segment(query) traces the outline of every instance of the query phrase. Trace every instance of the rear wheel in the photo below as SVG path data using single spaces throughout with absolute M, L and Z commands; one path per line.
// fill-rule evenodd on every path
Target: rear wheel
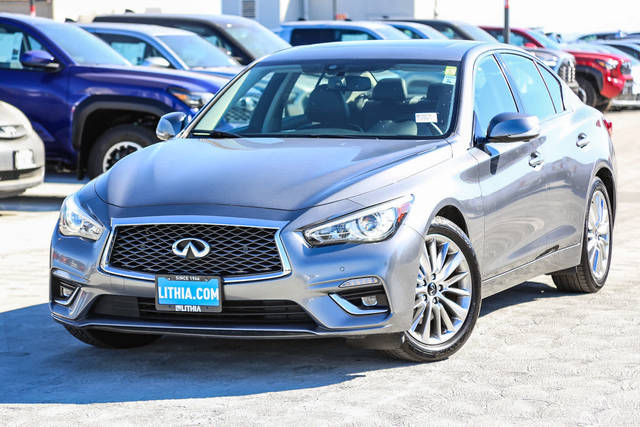
M 121 159 L 132 153 L 157 142 L 155 134 L 149 129 L 142 126 L 125 124 L 116 126 L 103 133 L 96 141 L 90 152 L 88 163 L 88 175 L 93 178 L 105 172 Z
M 159 339 L 163 335 L 138 334 L 122 333 L 118 332 L 106 331 L 91 329 L 82 329 L 64 325 L 68 332 L 77 339 L 85 343 L 96 347 L 105 348 L 133 348 L 147 345 Z
M 568 292 L 574 292 L 593 293 L 599 291 L 604 285 L 608 276 L 611 258 L 613 221 L 609 196 L 606 188 L 600 179 L 596 178 L 591 186 L 590 201 L 587 211 L 584 228 L 584 234 L 582 248 L 582 254 L 580 264 L 573 269 L 551 275 L 558 290 Z
M 400 359 L 421 362 L 443 360 L 459 350 L 469 337 L 475 325 L 481 306 L 480 276 L 478 264 L 469 239 L 459 227 L 444 218 L 436 217 L 428 232 L 420 254 L 420 263 L 415 291 L 412 323 L 402 338 L 402 344 L 396 349 L 386 350 L 390 355 Z

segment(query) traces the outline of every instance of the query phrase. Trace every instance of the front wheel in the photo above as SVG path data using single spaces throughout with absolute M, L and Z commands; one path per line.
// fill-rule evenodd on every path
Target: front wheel
M 121 159 L 156 142 L 157 139 L 153 131 L 142 126 L 125 124 L 116 126 L 103 133 L 96 141 L 90 152 L 88 162 L 88 174 L 91 179 L 105 172 Z
M 571 270 L 560 272 L 552 275 L 553 282 L 560 291 L 570 292 L 593 293 L 599 291 L 605 284 L 609 271 L 611 258 L 612 244 L 613 218 L 611 208 L 610 197 L 604 183 L 597 177 L 592 184 L 584 226 L 584 234 L 582 246 L 582 252 L 580 264 Z
M 461 229 L 452 222 L 437 216 L 430 227 L 420 252 L 412 322 L 408 330 L 404 332 L 401 344 L 398 348 L 386 351 L 392 356 L 399 359 L 422 362 L 442 360 L 450 356 L 462 347 L 472 332 L 479 314 L 481 303 L 481 280 L 478 263 L 469 239 Z

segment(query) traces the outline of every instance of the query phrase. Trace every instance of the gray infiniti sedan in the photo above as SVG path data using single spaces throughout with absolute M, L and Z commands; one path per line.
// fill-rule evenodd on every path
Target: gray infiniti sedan
M 259 60 L 238 76 L 189 122 L 182 113 L 169 113 L 158 122 L 157 136 L 170 140 L 136 152 L 65 200 L 52 240 L 50 286 L 52 315 L 77 339 L 96 346 L 127 348 L 151 343 L 165 333 L 252 338 L 344 337 L 353 344 L 385 351 L 396 358 L 417 361 L 443 360 L 459 349 L 471 335 L 483 298 L 541 274 L 550 274 L 561 292 L 596 292 L 605 284 L 610 266 L 616 197 L 616 175 L 610 123 L 596 110 L 584 105 L 548 67 L 523 50 L 505 45 L 473 42 L 412 40 L 322 44 L 284 50 Z
M 42 184 L 44 177 L 45 150 L 43 142 L 33 129 L 27 117 L 19 110 L 10 104 L 0 101 L 0 198 L 12 197 L 21 194 L 27 189 Z

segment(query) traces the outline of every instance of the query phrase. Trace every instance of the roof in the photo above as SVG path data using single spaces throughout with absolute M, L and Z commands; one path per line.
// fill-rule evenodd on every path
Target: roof
M 194 33 L 184 30 L 175 28 L 156 25 L 129 23 L 118 23 L 101 22 L 97 23 L 81 24 L 79 25 L 83 28 L 105 29 L 111 29 L 121 31 L 127 31 L 127 32 L 144 34 L 152 36 L 169 35 L 193 35 Z
M 243 17 L 230 15 L 184 14 L 168 14 L 126 13 L 122 14 L 100 15 L 95 18 L 93 22 L 100 22 L 100 18 L 105 18 L 114 17 L 126 19 L 128 18 L 133 19 L 143 17 L 188 21 L 212 22 L 218 24 L 233 24 L 238 25 L 257 24 L 257 22 Z
M 460 61 L 470 49 L 480 46 L 505 49 L 505 45 L 497 43 L 486 43 L 473 41 L 447 40 L 376 40 L 374 41 L 339 42 L 300 46 L 277 52 L 264 59 L 262 63 L 286 61 L 315 60 L 337 60 L 358 58 L 359 59 L 395 59 Z
M 289 21 L 281 24 L 282 27 L 296 27 L 300 28 L 309 27 L 321 27 L 344 28 L 348 28 L 359 27 L 374 30 L 382 28 L 387 28 L 389 24 L 373 21 L 355 21 L 333 20 L 313 20 L 309 21 Z

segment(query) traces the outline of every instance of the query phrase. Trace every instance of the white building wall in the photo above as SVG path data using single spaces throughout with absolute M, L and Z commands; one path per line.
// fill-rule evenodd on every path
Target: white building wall
M 53 19 L 62 21 L 66 18 L 83 21 L 91 21 L 94 16 L 102 14 L 121 13 L 128 9 L 138 13 L 182 13 L 221 14 L 221 0 L 105 0 L 52 0 Z M 39 2 L 35 3 L 38 7 Z

